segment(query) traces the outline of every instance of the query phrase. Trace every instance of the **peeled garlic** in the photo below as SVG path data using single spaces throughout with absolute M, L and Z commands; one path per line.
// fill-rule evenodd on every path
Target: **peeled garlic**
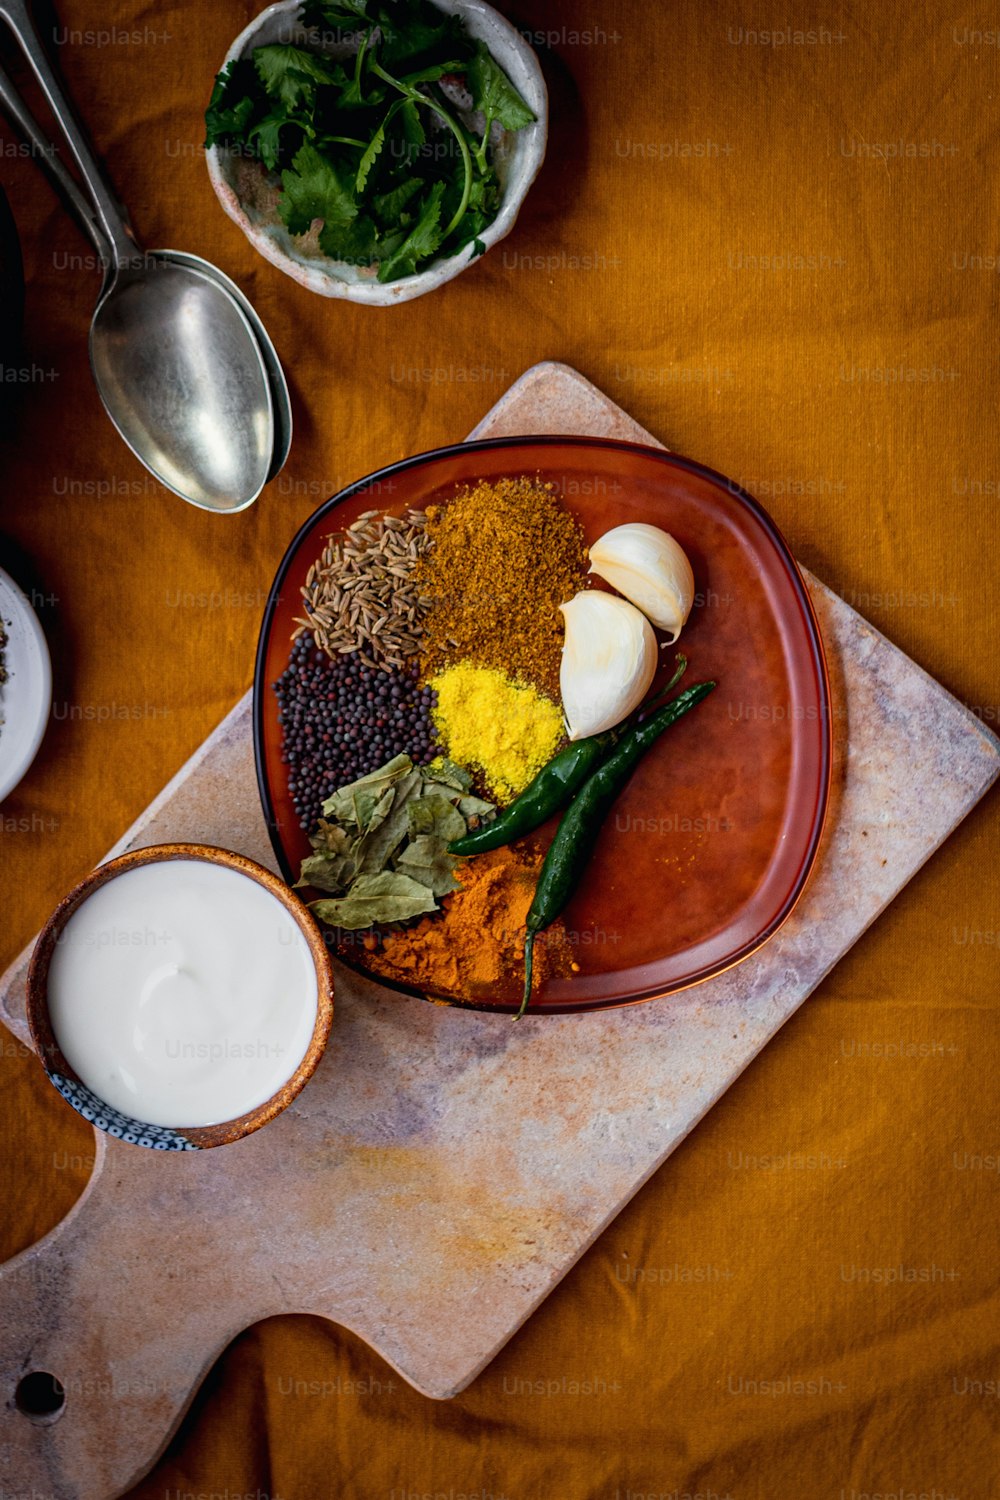
M 694 596 L 694 577 L 689 561 L 674 538 L 656 526 L 643 523 L 627 523 L 612 529 L 590 547 L 591 572 L 603 578 L 636 606 L 659 628 L 668 633 L 671 642 L 676 641 L 690 613 Z
M 570 740 L 577 740 L 616 726 L 643 700 L 655 674 L 657 663 L 656 639 L 647 620 L 634 606 L 623 599 L 598 590 L 582 592 L 560 607 L 565 619 L 565 635 L 560 668 L 560 687 Z

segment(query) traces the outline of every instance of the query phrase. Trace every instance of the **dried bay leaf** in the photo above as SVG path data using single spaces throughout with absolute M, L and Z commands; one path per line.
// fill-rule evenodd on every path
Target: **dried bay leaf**
M 397 870 L 430 888 L 436 898 L 460 888 L 454 873 L 454 858 L 448 855 L 446 847 L 439 838 L 431 835 L 420 835 L 410 842 L 395 864 Z
M 460 797 L 457 804 L 457 809 L 467 823 L 474 817 L 481 822 L 488 819 L 492 818 L 496 811 L 495 805 L 485 800 L 471 795 Z
M 310 840 L 316 854 L 328 854 L 332 857 L 345 854 L 353 841 L 344 828 L 338 824 L 321 819 L 317 829 Z
M 404 922 L 414 917 L 438 909 L 435 898 L 430 888 L 404 873 L 384 871 L 377 874 L 361 874 L 353 883 L 348 893 L 339 899 L 323 900 L 310 903 L 310 908 L 322 922 L 348 930 L 357 930 L 381 923 Z
M 303 859 L 299 878 L 294 888 L 309 887 L 331 894 L 338 895 L 345 891 L 358 872 L 356 863 L 347 855 L 329 856 L 322 854 L 314 854 Z
M 341 823 L 354 823 L 358 828 L 365 829 L 373 812 L 386 792 L 402 780 L 413 768 L 411 758 L 406 753 L 395 757 L 384 766 L 333 793 L 321 806 L 325 816 L 334 818 Z
M 394 798 L 391 810 L 374 832 L 365 839 L 363 847 L 359 851 L 361 858 L 360 868 L 363 873 L 374 873 L 385 868 L 396 851 L 409 833 L 409 821 L 408 806 L 420 793 L 423 783 L 421 772 L 415 768 L 399 781 L 394 790 Z
M 298 887 L 308 886 L 333 898 L 309 903 L 319 920 L 352 931 L 379 923 L 402 922 L 437 909 L 437 897 L 459 888 L 454 859 L 447 851 L 448 843 L 466 833 L 469 817 L 486 817 L 495 811 L 493 805 L 469 794 L 472 778 L 464 769 L 445 759 L 430 768 L 416 767 L 405 753 L 353 783 L 338 790 L 322 804 L 325 815 L 310 840 L 314 853 L 302 862 Z
M 471 788 L 473 778 L 470 773 L 447 757 L 442 757 L 435 760 L 429 770 L 429 780 L 433 782 L 440 782 L 457 791 L 466 792 Z
M 439 793 L 425 791 L 423 796 L 410 802 L 408 809 L 410 835 L 433 835 L 445 845 L 454 840 L 464 836 L 466 829 L 466 820 L 454 804 Z

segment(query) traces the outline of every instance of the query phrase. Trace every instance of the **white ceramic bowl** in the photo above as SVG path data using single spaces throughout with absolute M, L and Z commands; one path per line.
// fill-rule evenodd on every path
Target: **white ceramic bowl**
M 50 656 L 44 634 L 29 600 L 10 576 L 0 568 L 0 614 L 8 637 L 3 652 L 8 680 L 0 686 L 0 803 L 12 792 L 26 773 L 39 749 L 49 719 L 52 697 Z
M 260 164 L 215 145 L 206 152 L 210 181 L 224 209 L 261 254 L 306 288 L 317 293 L 378 306 L 391 306 L 425 294 L 460 274 L 474 260 L 471 244 L 454 256 L 437 258 L 422 272 L 384 284 L 377 282 L 375 270 L 330 259 L 320 254 L 304 254 L 286 229 L 252 201 L 260 184 Z M 483 41 L 537 117 L 534 123 L 517 132 L 505 132 L 494 148 L 494 159 L 502 189 L 501 205 L 493 222 L 482 233 L 479 240 L 489 248 L 509 233 L 525 196 L 544 159 L 547 133 L 548 99 L 543 76 L 535 52 L 516 29 L 484 0 L 433 0 L 441 11 L 461 14 L 473 39 Z M 247 56 L 255 47 L 279 43 L 309 44 L 310 34 L 297 21 L 301 0 L 280 0 L 259 14 L 235 40 L 224 62 Z

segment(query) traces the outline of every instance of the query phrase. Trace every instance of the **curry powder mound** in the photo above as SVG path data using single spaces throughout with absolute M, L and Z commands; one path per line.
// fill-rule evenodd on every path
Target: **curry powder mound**
M 451 759 L 480 773 L 489 796 L 503 805 L 516 798 L 553 755 L 563 737 L 562 709 L 531 686 L 515 684 L 494 668 L 478 666 L 466 661 L 452 666 L 430 679 L 428 686 L 438 695 L 432 719 Z
M 414 573 L 420 596 L 432 600 L 423 622 L 422 668 L 425 679 L 462 660 L 496 669 L 512 680 L 533 685 L 558 702 L 563 623 L 558 607 L 587 586 L 586 553 L 581 527 L 550 486 L 526 476 L 482 482 L 427 510 L 429 545 Z
M 495 997 L 496 986 L 513 981 L 513 993 L 518 996 L 523 969 L 527 915 L 532 903 L 542 856 L 534 851 L 508 846 L 459 862 L 456 871 L 462 888 L 442 899 L 442 913 L 425 917 L 412 926 L 386 934 L 379 949 L 374 939 L 365 964 L 369 970 L 442 996 L 470 999 Z M 535 972 L 542 977 L 569 974 L 575 967 L 571 943 L 561 921 L 539 935 Z

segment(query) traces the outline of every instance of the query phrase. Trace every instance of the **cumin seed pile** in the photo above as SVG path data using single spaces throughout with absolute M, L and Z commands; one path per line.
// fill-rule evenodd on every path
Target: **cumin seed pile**
M 309 630 L 319 648 L 332 658 L 354 651 L 367 668 L 394 671 L 418 653 L 427 600 L 421 597 L 415 578 L 416 565 L 429 544 L 424 512 L 410 510 L 403 519 L 372 509 L 362 514 L 340 537 L 331 535 L 319 559 L 310 567 L 302 593 L 305 617 L 297 617 L 293 641 Z
M 423 618 L 422 673 L 427 680 L 448 666 L 463 661 L 497 669 L 510 680 L 535 686 L 558 703 L 563 623 L 558 607 L 587 586 L 585 547 L 581 528 L 550 486 L 526 476 L 479 483 L 426 512 L 426 549 L 421 552 L 414 573 L 415 588 L 430 604 Z

